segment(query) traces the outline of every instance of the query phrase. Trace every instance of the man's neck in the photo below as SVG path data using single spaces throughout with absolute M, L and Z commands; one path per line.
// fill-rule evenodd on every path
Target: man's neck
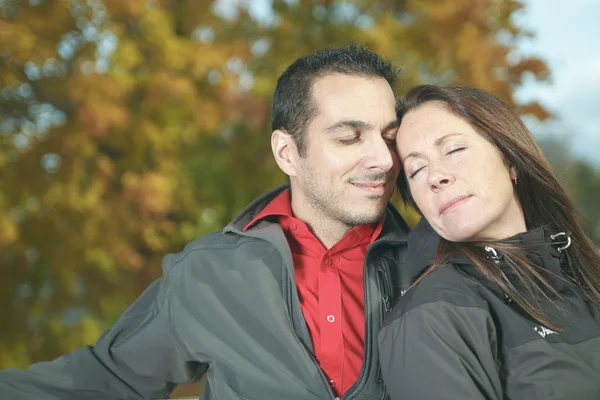
M 312 207 L 306 207 L 306 203 L 303 207 L 294 207 L 294 203 L 292 200 L 292 212 L 295 217 L 303 221 L 316 238 L 321 242 L 326 249 L 329 249 L 342 239 L 353 227 L 353 226 L 331 218 L 325 215 Z
M 309 229 L 323 245 L 326 249 L 330 249 L 332 247 L 342 239 L 342 238 L 354 227 L 337 221 L 330 220 L 325 218 L 316 218 L 312 221 L 299 217 L 301 219 L 306 223 Z

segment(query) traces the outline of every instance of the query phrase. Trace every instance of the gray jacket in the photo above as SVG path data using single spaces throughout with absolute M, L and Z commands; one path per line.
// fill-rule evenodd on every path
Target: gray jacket
M 553 320 L 564 329 L 555 332 L 537 323 L 477 273 L 469 260 L 464 255 L 456 254 L 449 264 L 433 272 L 401 298 L 389 315 L 379 335 L 382 372 L 392 400 L 437 399 L 502 400 L 595 400 L 600 399 L 600 311 L 577 286 L 569 284 L 565 254 L 558 251 L 548 232 L 540 228 L 512 238 L 529 249 L 527 256 L 540 267 L 538 271 L 564 298 L 563 302 L 548 290 L 546 294 L 563 309 L 564 314 L 542 300 Z M 437 244 L 437 236 L 423 220 L 411 234 L 408 259 L 413 278 L 421 274 L 433 260 Z M 498 267 L 503 268 L 504 262 L 499 254 Z
M 282 186 L 260 197 L 251 204 L 222 231 L 210 234 L 187 245 L 181 253 L 166 256 L 163 262 L 163 276 L 152 284 L 124 313 L 112 328 L 102 335 L 95 346 L 86 347 L 52 361 L 35 364 L 23 371 L 12 369 L 0 372 L 0 399 L 13 400 L 155 399 L 167 397 L 178 383 L 193 383 L 206 373 L 202 399 L 239 400 L 291 399 L 304 400 L 334 398 L 325 376 L 315 360 L 310 337 L 300 306 L 295 285 L 291 252 L 280 225 L 265 220 L 243 233 L 242 228 L 287 186 Z M 370 400 L 387 398 L 379 369 L 376 335 L 381 325 L 385 310 L 408 282 L 400 274 L 405 259 L 408 228 L 396 210 L 389 206 L 381 236 L 368 248 L 364 269 L 365 309 L 365 354 L 359 379 L 343 398 Z

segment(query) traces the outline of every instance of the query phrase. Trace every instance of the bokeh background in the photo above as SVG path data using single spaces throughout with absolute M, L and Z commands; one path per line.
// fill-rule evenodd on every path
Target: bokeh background
M 180 251 L 188 241 L 224 226 L 240 209 L 260 193 L 285 180 L 270 156 L 270 103 L 277 77 L 293 59 L 317 49 L 360 42 L 402 67 L 396 89 L 400 95 L 417 83 L 444 83 L 472 85 L 491 91 L 517 110 L 531 128 L 576 203 L 595 242 L 600 244 L 600 175 L 596 156 L 600 142 L 600 49 L 598 45 L 600 6 L 592 0 L 379 0 L 247 0 L 0 0 L 0 368 L 23 367 L 92 343 L 149 284 L 161 275 L 161 259 L 166 253 Z M 175 395 L 199 393 L 198 385 L 179 388 Z M 396 201 L 411 224 L 417 216 Z

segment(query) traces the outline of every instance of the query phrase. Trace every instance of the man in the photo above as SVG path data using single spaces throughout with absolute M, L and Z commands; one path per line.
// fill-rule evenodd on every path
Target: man
M 331 399 L 342 396 L 349 399 L 381 399 L 387 397 L 379 373 L 376 337 L 384 315 L 407 282 L 401 280 L 408 228 L 395 209 L 388 204 L 400 167 L 393 147 L 398 126 L 392 89 L 395 73 L 389 63 L 359 45 L 340 49 L 326 49 L 296 60 L 280 77 L 273 98 L 272 150 L 277 164 L 289 177 L 289 184 L 279 187 L 255 200 L 224 229 L 190 243 L 181 253 L 164 258 L 163 277 L 152 284 L 125 312 L 110 330 L 104 333 L 95 346 L 83 348 L 51 362 L 36 364 L 24 371 L 7 370 L 0 373 L 0 399 L 150 399 L 167 397 L 178 383 L 193 383 L 206 373 L 203 399 Z

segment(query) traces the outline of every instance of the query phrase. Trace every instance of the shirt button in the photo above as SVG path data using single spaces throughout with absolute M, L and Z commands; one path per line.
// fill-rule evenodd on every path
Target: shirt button
M 327 317 L 327 321 L 331 323 L 335 322 L 335 317 L 332 315 L 328 315 Z
M 294 222 L 292 222 L 290 226 L 290 227 L 292 230 L 296 230 L 297 228 L 297 224 Z
M 329 384 L 332 389 L 335 388 L 335 384 L 334 380 L 329 380 Z
M 333 263 L 332 259 L 331 258 L 327 258 L 325 261 L 325 263 L 327 266 L 331 266 Z

